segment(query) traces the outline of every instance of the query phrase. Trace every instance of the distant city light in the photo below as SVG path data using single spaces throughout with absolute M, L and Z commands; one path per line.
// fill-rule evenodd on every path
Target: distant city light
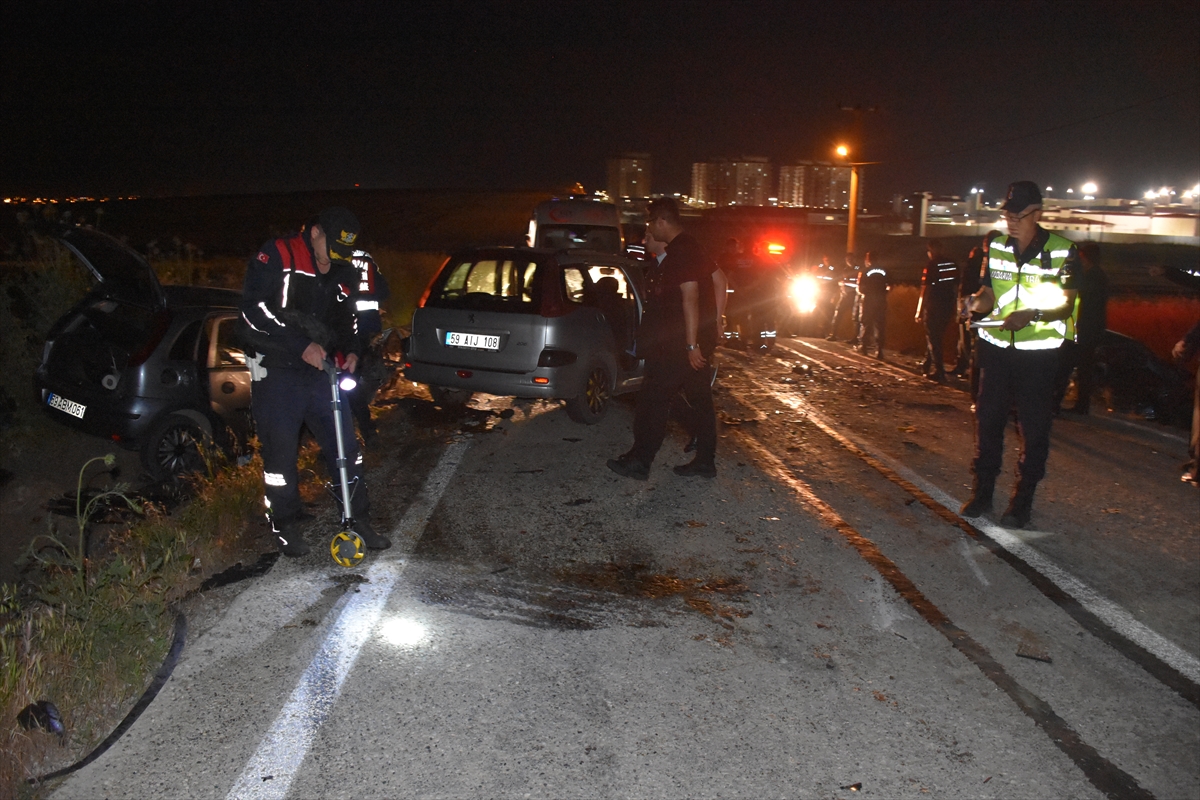
M 1052 191 L 1053 191 L 1053 187 L 1051 186 L 1046 186 L 1044 190 L 1048 193 Z
M 1066 189 L 1067 193 L 1072 193 L 1075 191 L 1071 188 Z
M 1082 192 L 1089 195 L 1094 195 L 1098 189 L 1097 185 L 1093 182 L 1089 182 L 1084 184 L 1081 188 Z
M 836 148 L 836 152 L 838 156 L 843 158 L 847 157 L 849 153 L 849 148 L 845 145 L 840 145 Z

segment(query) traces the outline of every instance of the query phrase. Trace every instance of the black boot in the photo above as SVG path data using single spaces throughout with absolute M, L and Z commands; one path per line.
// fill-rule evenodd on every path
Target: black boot
M 1036 485 L 1029 485 L 1019 482 L 1017 488 L 1012 497 L 1008 507 L 1001 518 L 1000 524 L 1006 527 L 1020 529 L 1025 528 L 1031 520 L 1032 506 Z
M 992 510 L 995 480 L 995 476 L 982 477 L 976 476 L 974 482 L 972 498 L 960 508 L 960 514 L 965 517 L 976 518 Z
M 301 535 L 302 523 L 294 518 L 285 521 L 275 520 L 268 515 L 268 519 L 282 554 L 288 557 L 302 557 L 310 553 L 310 548 Z
M 385 550 L 391 547 L 392 543 L 388 538 L 376 532 L 373 528 L 368 520 L 362 519 L 356 519 L 354 525 L 354 530 L 362 539 L 366 547 L 373 550 Z

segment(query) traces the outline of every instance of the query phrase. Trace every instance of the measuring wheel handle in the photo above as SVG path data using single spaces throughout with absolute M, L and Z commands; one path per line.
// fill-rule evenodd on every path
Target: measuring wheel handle
M 359 564 L 366 555 L 366 547 L 364 541 L 356 532 L 348 528 L 344 528 L 332 537 L 330 544 L 330 551 L 333 559 L 339 566 L 350 568 Z

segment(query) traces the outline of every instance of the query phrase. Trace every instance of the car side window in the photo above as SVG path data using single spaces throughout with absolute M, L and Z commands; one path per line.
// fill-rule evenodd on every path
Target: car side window
M 246 354 L 235 339 L 235 328 L 238 321 L 237 317 L 230 316 L 215 318 L 214 323 L 215 330 L 213 338 L 216 344 L 212 358 L 213 363 L 209 364 L 210 368 L 246 366 Z
M 197 320 L 187 325 L 179 334 L 172 345 L 168 358 L 173 361 L 194 361 L 197 357 L 197 341 L 201 331 L 201 321 Z
M 584 304 L 589 281 L 581 267 L 575 266 L 564 266 L 562 272 L 564 281 L 565 295 L 569 302 L 577 304 Z

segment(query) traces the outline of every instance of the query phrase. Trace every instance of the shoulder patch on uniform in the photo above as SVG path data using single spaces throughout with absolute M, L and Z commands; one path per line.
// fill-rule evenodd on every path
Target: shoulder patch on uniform
M 267 253 L 260 251 L 257 256 L 257 260 L 265 264 L 269 262 L 269 257 Z

